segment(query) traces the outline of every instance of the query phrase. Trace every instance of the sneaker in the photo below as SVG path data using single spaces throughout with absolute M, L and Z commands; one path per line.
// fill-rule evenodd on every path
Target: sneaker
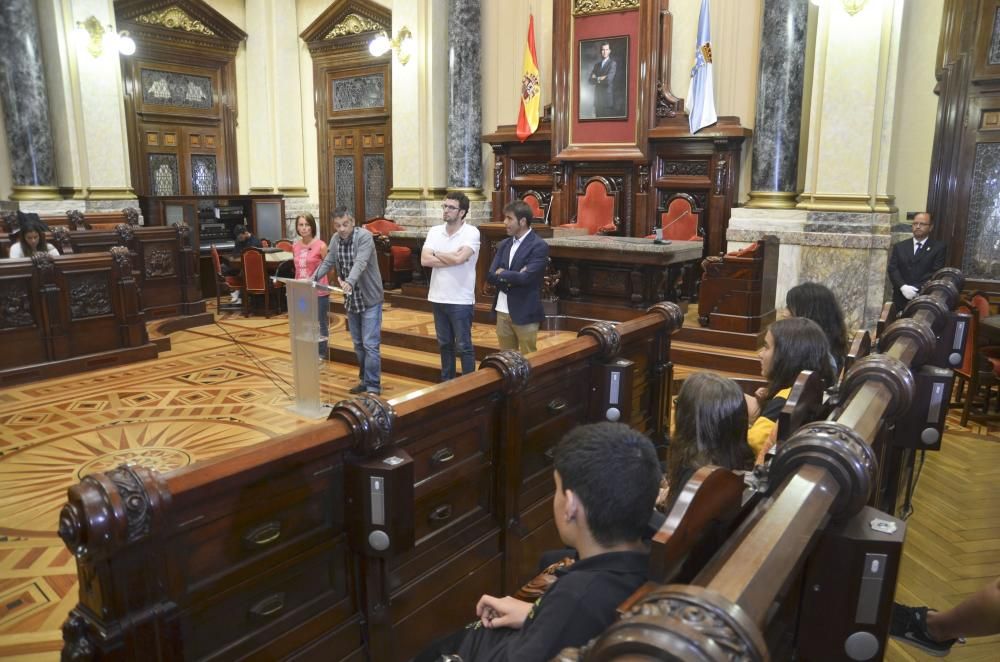
M 889 635 L 894 639 L 916 647 L 933 656 L 943 657 L 948 655 L 953 645 L 959 641 L 957 638 L 944 641 L 936 641 L 930 635 L 926 626 L 928 607 L 911 607 L 894 603 Z
M 236 291 L 231 292 L 231 302 L 236 303 L 240 301 L 241 296 L 239 290 L 234 290 Z
M 358 394 L 362 393 L 366 391 L 366 387 L 363 383 L 359 383 L 350 389 L 349 388 L 349 393 L 354 394 Z

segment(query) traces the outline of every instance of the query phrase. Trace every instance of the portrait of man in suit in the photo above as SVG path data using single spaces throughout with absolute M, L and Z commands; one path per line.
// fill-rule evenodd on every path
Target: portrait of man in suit
M 946 244 L 935 240 L 930 237 L 933 226 L 930 214 L 926 212 L 920 212 L 914 216 L 912 223 L 912 237 L 897 243 L 891 249 L 888 264 L 888 273 L 893 289 L 893 301 L 898 311 L 902 310 L 908 301 L 914 298 L 922 286 L 938 270 L 945 266 Z
M 508 237 L 499 245 L 487 275 L 487 281 L 497 289 L 493 305 L 497 318 L 496 331 L 501 349 L 514 349 L 524 354 L 536 351 L 536 344 L 539 327 L 545 316 L 541 298 L 541 287 L 548 261 L 548 244 L 530 229 L 533 213 L 531 207 L 520 199 L 504 207 L 504 225 Z
M 628 37 L 617 37 L 608 39 L 580 40 L 580 100 L 579 111 L 580 119 L 626 119 L 627 96 L 626 87 L 627 78 Z

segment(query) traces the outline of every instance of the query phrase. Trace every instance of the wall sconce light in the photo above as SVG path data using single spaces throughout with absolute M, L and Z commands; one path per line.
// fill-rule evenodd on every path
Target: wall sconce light
M 115 32 L 113 27 L 109 23 L 105 28 L 95 16 L 91 15 L 84 21 L 78 21 L 74 33 L 74 37 L 78 43 L 85 46 L 90 54 L 95 58 L 101 57 L 105 49 L 118 51 L 124 55 L 132 55 L 136 49 L 136 44 L 127 31 Z
M 390 39 L 386 32 L 379 33 L 369 44 L 369 51 L 373 56 L 378 57 L 386 53 L 391 49 L 395 50 L 400 64 L 406 65 L 410 59 L 413 51 L 413 36 L 408 27 L 403 26 L 399 31 L 395 39 Z
M 852 16 L 861 11 L 868 0 L 811 0 L 812 4 L 819 7 L 839 1 L 848 15 Z

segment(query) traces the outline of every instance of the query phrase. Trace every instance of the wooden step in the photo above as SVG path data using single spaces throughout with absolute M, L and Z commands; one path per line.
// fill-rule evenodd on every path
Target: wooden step
M 675 335 L 671 342 L 670 356 L 675 365 L 682 365 L 701 370 L 709 370 L 722 373 L 732 373 L 753 379 L 760 379 L 760 361 L 756 352 L 720 346 L 703 345 L 689 342 L 677 341 Z

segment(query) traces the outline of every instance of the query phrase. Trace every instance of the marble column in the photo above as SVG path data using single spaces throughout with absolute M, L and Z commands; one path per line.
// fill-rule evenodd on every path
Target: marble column
M 480 21 L 480 0 L 450 0 L 448 26 L 449 66 L 448 151 L 448 172 L 447 185 L 449 191 L 461 191 L 474 200 L 485 200 L 482 190 L 481 95 L 480 50 L 481 46 Z
M 60 197 L 54 182 L 53 142 L 48 114 L 48 104 L 42 58 L 39 50 L 40 38 L 34 0 L 4 0 L 0 5 L 0 42 L 5 46 L 0 51 L 0 99 L 3 105 L 13 187 L 11 198 L 17 200 L 55 199 Z
M 766 208 L 794 208 L 797 191 L 797 176 L 805 67 L 808 0 L 764 0 L 752 157 L 751 190 L 747 207 Z

